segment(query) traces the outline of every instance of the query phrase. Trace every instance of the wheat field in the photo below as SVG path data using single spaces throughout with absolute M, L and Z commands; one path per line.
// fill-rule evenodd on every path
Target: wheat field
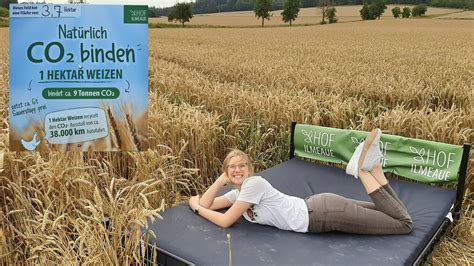
M 236 147 L 247 151 L 253 159 L 258 171 L 288 159 L 288 140 L 290 123 L 294 121 L 331 127 L 364 130 L 380 127 L 388 133 L 461 145 L 474 142 L 473 91 L 473 21 L 461 20 L 388 20 L 302 27 L 211 29 L 150 29 L 149 34 L 149 76 L 148 151 L 137 153 L 8 153 L 8 29 L 0 29 L 0 111 L 1 115 L 0 150 L 5 152 L 4 168 L 0 173 L 0 264 L 142 264 L 140 226 L 145 224 L 148 218 L 160 219 L 158 212 L 184 200 L 192 193 L 201 192 L 219 173 L 220 165 L 228 149 Z M 474 203 L 473 157 L 471 152 L 465 201 L 460 221 L 436 248 L 429 262 L 433 264 L 451 264 L 466 265 L 474 262 L 474 239 L 472 210 Z
M 474 11 L 465 11 L 461 12 L 453 13 L 437 17 L 439 19 L 467 19 L 474 20 Z
M 256 19 L 254 11 L 240 11 L 236 12 L 231 12 L 207 14 L 196 14 L 187 25 L 209 25 L 233 27 L 257 27 L 261 26 L 261 20 Z M 311 8 L 302 8 L 301 7 L 298 18 L 292 23 L 296 25 L 311 25 L 318 24 L 322 20 L 321 9 L 313 7 Z M 336 15 L 339 22 L 361 21 L 360 12 L 359 12 L 362 6 L 338 6 Z M 272 16 L 270 19 L 265 21 L 265 25 L 272 26 L 286 25 L 282 20 L 281 15 L 282 10 L 276 10 L 271 12 Z M 459 9 L 439 8 L 429 7 L 426 16 L 448 14 L 461 12 Z M 394 19 L 390 9 L 396 6 L 402 8 L 406 6 L 413 8 L 413 5 L 387 5 L 385 12 L 381 17 L 382 20 L 390 19 Z M 168 22 L 167 17 L 162 17 L 158 18 L 150 18 L 150 23 L 164 23 L 171 24 L 174 22 Z

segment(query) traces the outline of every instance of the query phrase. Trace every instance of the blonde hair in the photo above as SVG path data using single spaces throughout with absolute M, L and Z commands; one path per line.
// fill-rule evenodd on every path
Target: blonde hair
M 234 157 L 239 156 L 245 158 L 248 164 L 250 175 L 253 175 L 254 171 L 252 162 L 251 161 L 249 156 L 244 152 L 238 149 L 233 149 L 228 153 L 223 162 L 222 169 L 223 172 L 227 174 L 228 174 L 228 168 L 230 160 Z

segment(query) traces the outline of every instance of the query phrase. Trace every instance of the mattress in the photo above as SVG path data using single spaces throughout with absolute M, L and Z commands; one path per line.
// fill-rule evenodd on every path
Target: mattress
M 390 180 L 391 185 L 406 206 L 414 222 L 414 230 L 408 235 L 359 235 L 335 232 L 315 234 L 286 231 L 263 225 L 253 224 L 241 218 L 231 228 L 223 229 L 195 214 L 184 204 L 169 209 L 161 213 L 164 219 L 149 224 L 148 230 L 154 231 L 156 238 L 151 239 L 151 243 L 172 254 L 198 265 L 229 265 L 229 257 L 231 252 L 232 265 L 407 265 L 413 263 L 444 220 L 455 200 L 456 190 L 448 189 L 400 180 Z M 319 193 L 328 192 L 359 200 L 370 201 L 360 181 L 348 175 L 342 169 L 294 158 L 256 174 L 264 177 L 277 189 L 286 194 L 303 198 Z M 229 246 L 228 235 L 231 237 Z

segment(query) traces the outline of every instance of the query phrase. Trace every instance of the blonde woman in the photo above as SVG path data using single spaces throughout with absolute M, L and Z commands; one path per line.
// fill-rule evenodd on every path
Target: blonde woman
M 189 199 L 190 208 L 197 214 L 221 227 L 226 228 L 232 226 L 242 215 L 249 222 L 273 226 L 281 229 L 304 233 L 316 233 L 334 231 L 361 234 L 406 234 L 411 232 L 413 225 L 411 218 L 405 207 L 389 184 L 383 172 L 380 164 L 381 154 L 379 144 L 379 140 L 382 133 L 379 129 L 374 129 L 368 136 L 356 149 L 346 169 L 346 173 L 359 177 L 367 193 L 373 202 L 358 201 L 335 194 L 329 193 L 320 193 L 304 199 L 287 195 L 272 187 L 270 183 L 260 176 L 254 176 L 254 170 L 248 155 L 239 150 L 232 150 L 226 157 L 223 163 L 223 172 L 201 197 L 195 195 Z M 225 185 L 231 185 L 235 188 L 222 196 L 216 196 Z M 223 213 L 215 210 L 229 208 Z

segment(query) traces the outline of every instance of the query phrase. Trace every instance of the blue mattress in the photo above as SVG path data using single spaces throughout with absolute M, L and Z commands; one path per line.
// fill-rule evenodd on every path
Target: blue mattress
M 231 228 L 223 229 L 195 214 L 184 204 L 167 210 L 160 214 L 165 218 L 149 224 L 149 230 L 153 230 L 157 237 L 151 240 L 151 244 L 156 244 L 158 247 L 198 265 L 229 265 L 229 250 L 227 234 L 231 234 L 232 265 L 405 265 L 413 263 L 439 227 L 455 201 L 456 190 L 435 187 L 399 180 L 390 180 L 390 184 L 407 207 L 414 223 L 414 230 L 409 235 L 359 235 L 340 233 L 305 234 L 281 230 L 268 226 L 253 224 L 241 218 Z M 276 188 L 286 194 L 303 198 L 317 193 L 330 192 L 354 199 L 370 201 L 360 181 L 348 175 L 340 169 L 294 158 L 257 174 L 265 178 Z

